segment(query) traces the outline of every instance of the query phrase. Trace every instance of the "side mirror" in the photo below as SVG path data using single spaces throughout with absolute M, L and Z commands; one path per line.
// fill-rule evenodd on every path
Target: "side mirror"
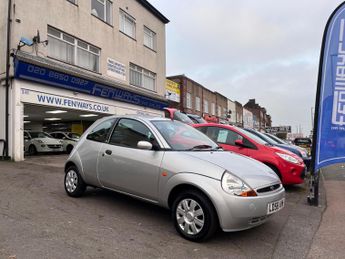
M 153 146 L 150 142 L 146 141 L 140 141 L 137 143 L 137 147 L 140 149 L 147 150 L 152 150 Z
M 243 147 L 247 147 L 243 142 L 243 140 L 238 139 L 235 141 L 235 145 L 238 146 Z

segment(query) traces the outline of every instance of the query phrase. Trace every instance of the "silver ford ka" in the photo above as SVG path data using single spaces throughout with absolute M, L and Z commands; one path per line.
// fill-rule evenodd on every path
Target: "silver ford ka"
M 179 234 L 188 240 L 201 241 L 211 237 L 219 227 L 224 231 L 237 231 L 247 229 L 262 224 L 270 216 L 284 207 L 285 191 L 278 177 L 270 168 L 255 160 L 236 154 L 224 151 L 215 143 L 205 135 L 188 125 L 168 119 L 138 116 L 111 116 L 96 121 L 83 135 L 66 162 L 64 184 L 67 195 L 74 197 L 81 196 L 89 185 L 119 192 L 168 208 L 172 211 L 172 215 L 175 227 Z

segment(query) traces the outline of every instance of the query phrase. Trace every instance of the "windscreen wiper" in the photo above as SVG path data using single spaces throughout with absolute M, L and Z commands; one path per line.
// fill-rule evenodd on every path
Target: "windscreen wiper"
M 211 149 L 212 147 L 213 146 L 202 144 L 204 145 L 197 145 L 189 149 L 186 149 L 186 151 L 196 150 L 205 149 Z

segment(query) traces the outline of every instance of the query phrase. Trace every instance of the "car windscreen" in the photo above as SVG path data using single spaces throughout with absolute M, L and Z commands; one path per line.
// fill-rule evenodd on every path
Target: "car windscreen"
M 270 138 L 276 141 L 277 143 L 282 144 L 288 144 L 279 138 L 271 134 L 267 133 L 264 134 L 266 135 Z
M 173 150 L 183 151 L 192 150 L 215 150 L 219 148 L 217 144 L 201 132 L 186 124 L 182 123 L 178 121 L 152 121 L 153 124 L 164 138 L 169 145 Z
M 50 138 L 52 137 L 48 134 L 44 132 L 30 132 L 31 137 L 34 138 Z
M 193 122 L 186 114 L 179 111 L 175 111 L 174 114 L 173 118 L 176 120 L 181 121 L 188 124 L 194 124 Z
M 69 133 L 67 134 L 69 138 L 78 139 L 80 138 L 80 135 L 76 133 Z
M 265 145 L 269 144 L 268 142 L 257 136 L 241 128 L 237 127 L 235 127 L 235 129 L 244 135 L 250 138 L 259 144 Z
M 280 144 L 274 140 L 270 138 L 264 134 L 258 131 L 254 131 L 256 132 L 254 133 L 250 131 L 247 132 L 251 133 L 252 133 L 252 134 L 257 136 L 268 143 L 272 145 L 273 145 Z

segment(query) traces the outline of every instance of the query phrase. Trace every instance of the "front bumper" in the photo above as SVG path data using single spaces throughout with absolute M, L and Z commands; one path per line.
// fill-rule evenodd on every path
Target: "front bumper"
M 268 194 L 256 196 L 257 197 L 243 197 L 231 196 L 226 200 L 221 209 L 218 208 L 218 214 L 220 222 L 220 225 L 223 231 L 228 232 L 238 231 L 248 229 L 260 225 L 266 221 L 270 216 L 274 214 L 267 214 L 268 205 L 269 203 L 283 199 L 285 196 L 285 191 L 283 187 Z
M 63 147 L 62 145 L 58 145 L 54 144 L 55 145 L 47 144 L 41 144 L 36 146 L 37 152 L 43 152 L 41 153 L 52 152 L 63 152 Z

